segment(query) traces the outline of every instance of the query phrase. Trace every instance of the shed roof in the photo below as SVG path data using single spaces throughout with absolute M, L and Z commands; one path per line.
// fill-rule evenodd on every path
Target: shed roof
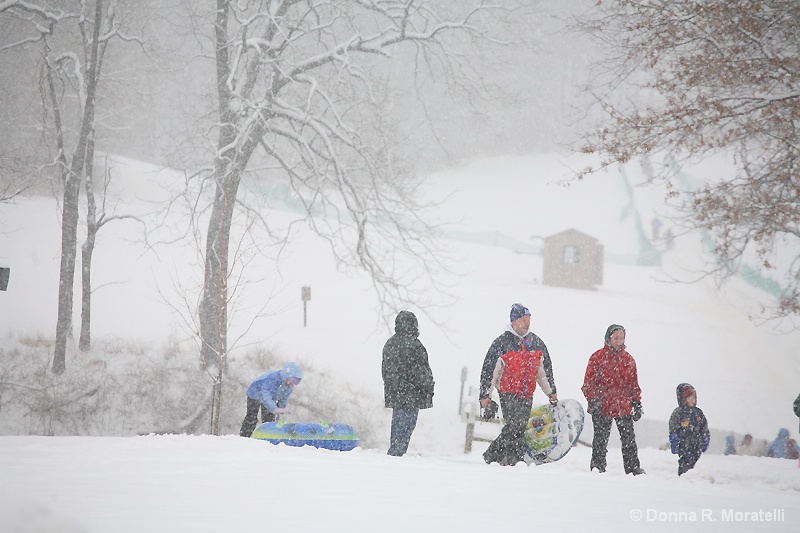
M 596 238 L 589 235 L 573 228 L 568 229 L 563 231 L 544 238 L 545 241 L 551 239 L 568 235 L 572 235 L 579 236 L 587 240 L 591 240 L 595 242 L 600 242 Z

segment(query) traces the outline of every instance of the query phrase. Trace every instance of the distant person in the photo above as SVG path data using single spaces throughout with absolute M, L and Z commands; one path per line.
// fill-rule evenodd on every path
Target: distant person
M 794 402 L 793 406 L 794 412 L 796 416 L 800 417 L 800 395 L 798 395 L 798 396 Z
M 626 474 L 640 475 L 645 473 L 640 465 L 634 430 L 634 422 L 639 420 L 643 413 L 641 402 L 641 390 L 638 383 L 637 367 L 634 359 L 626 350 L 625 342 L 626 332 L 623 326 L 613 323 L 606 331 L 604 347 L 591 355 L 586 370 L 582 391 L 588 402 L 588 411 L 591 416 L 594 431 L 590 471 L 596 468 L 601 473 L 606 472 L 606 461 L 607 449 L 612 423 L 616 422 L 621 441 L 624 469 Z
M 748 433 L 744 437 L 738 448 L 737 455 L 748 456 L 763 456 L 763 451 L 761 446 L 757 446 L 753 440 L 752 435 Z
M 735 445 L 735 438 L 733 434 L 726 436 L 725 443 L 724 455 L 736 455 L 737 453 Z
M 262 422 L 272 422 L 278 420 L 280 415 L 289 413 L 287 406 L 288 399 L 294 389 L 300 382 L 303 376 L 302 368 L 296 362 L 288 362 L 281 369 L 268 372 L 261 375 L 252 382 L 247 390 L 247 411 L 240 432 L 241 437 L 250 437 L 258 424 L 258 414 L 260 409 Z
M 435 384 L 426 349 L 419 339 L 418 319 L 411 311 L 400 311 L 395 320 L 395 334 L 386 341 L 382 353 L 382 374 L 384 385 L 385 406 L 392 409 L 390 444 L 387 454 L 393 456 L 403 456 L 407 451 L 411 437 L 417 423 L 419 410 L 431 408 L 433 404 L 434 388 Z
M 710 439 L 710 434 L 706 417 L 702 411 L 697 405 L 697 397 L 695 388 L 687 383 L 682 383 L 677 386 L 676 391 L 678 406 L 672 413 L 669 422 L 669 437 L 672 454 L 678 454 L 678 476 L 682 475 L 694 467 L 702 453 L 708 450 Z M 731 446 L 734 437 L 730 434 Z
M 767 451 L 767 456 L 772 458 L 797 459 L 800 451 L 795 440 L 790 438 L 789 430 L 785 428 L 781 428 L 776 439 L 772 442 Z
M 553 405 L 557 402 L 557 395 L 552 384 L 552 368 L 549 375 L 545 367 L 545 355 L 548 351 L 540 338 L 529 331 L 531 315 L 526 307 L 519 303 L 513 304 L 509 315 L 510 323 L 507 330 L 493 341 L 485 357 L 481 375 L 480 396 L 481 406 L 485 408 L 489 405 L 492 389 L 498 390 L 504 424 L 498 436 L 489 446 L 483 455 L 486 463 L 498 462 L 499 464 L 512 466 L 522 460 L 528 447 L 525 438 L 525 431 L 531 412 L 534 392 L 538 383 Z
M 662 226 L 662 221 L 658 217 L 654 217 L 651 221 L 652 236 L 654 241 L 658 241 L 660 237 L 660 230 Z

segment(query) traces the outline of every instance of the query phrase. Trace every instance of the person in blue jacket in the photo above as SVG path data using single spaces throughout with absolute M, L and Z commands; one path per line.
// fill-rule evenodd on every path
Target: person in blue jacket
M 772 458 L 797 459 L 800 451 L 796 442 L 790 438 L 790 431 L 786 428 L 781 428 L 776 439 L 772 442 L 767 451 L 767 456 Z
M 287 402 L 295 386 L 299 384 L 303 376 L 302 368 L 296 362 L 288 362 L 281 369 L 265 373 L 256 378 L 247 389 L 247 411 L 239 434 L 243 437 L 250 437 L 258 424 L 258 414 L 260 409 L 262 422 L 269 422 L 276 421 L 279 415 L 288 413 Z
M 669 437 L 672 453 L 678 454 L 678 476 L 682 475 L 694 467 L 702 453 L 708 450 L 710 439 L 710 434 L 707 420 L 702 410 L 697 407 L 697 395 L 694 387 L 687 383 L 680 383 L 676 389 L 676 393 L 679 406 L 673 411 L 669 421 Z
M 733 434 L 731 434 L 725 437 L 725 448 L 723 454 L 726 455 L 736 455 L 737 451 L 735 445 L 735 438 Z

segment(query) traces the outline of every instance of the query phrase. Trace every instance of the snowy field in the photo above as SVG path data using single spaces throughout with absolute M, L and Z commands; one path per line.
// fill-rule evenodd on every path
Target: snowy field
M 655 215 L 669 227 L 659 191 L 629 187 L 645 180 L 637 165 L 566 188 L 557 184 L 577 162 L 546 156 L 482 161 L 431 176 L 426 185 L 425 198 L 442 200 L 435 216 L 448 222 L 443 241 L 452 258 L 447 279 L 454 300 L 442 306 L 416 310 L 436 381 L 434 409 L 423 411 L 406 458 L 385 457 L 385 449 L 360 449 L 346 453 L 290 448 L 232 436 L 0 437 L 0 532 L 236 531 L 243 530 L 457 532 L 495 530 L 598 531 L 800 531 L 800 470 L 796 461 L 721 455 L 723 435 L 751 433 L 758 439 L 771 441 L 783 426 L 797 439 L 798 421 L 790 407 L 800 390 L 800 333 L 787 323 L 764 322 L 756 317 L 768 293 L 738 277 L 719 289 L 708 279 L 693 284 L 673 283 L 669 279 L 693 279 L 707 260 L 697 237 L 678 237 L 669 251 L 663 241 L 649 243 L 663 253 L 661 266 L 636 266 Z M 506 325 L 510 304 L 518 300 L 532 309 L 532 328 L 550 348 L 560 397 L 579 399 L 585 365 L 610 323 L 622 323 L 628 331 L 627 346 L 638 363 L 645 418 L 640 424 L 640 457 L 647 476 L 623 476 L 619 448 L 610 448 L 607 474 L 588 473 L 589 448 L 576 447 L 563 461 L 538 467 L 484 465 L 480 455 L 486 444 L 477 443 L 471 455 L 463 453 L 465 427 L 458 416 L 462 367 L 467 369 L 466 389 L 475 388 L 485 350 Z M 391 333 L 382 320 L 368 281 L 361 274 L 338 272 L 323 243 L 299 231 L 278 273 L 267 260 L 250 264 L 270 282 L 246 287 L 239 301 L 238 328 L 249 310 L 269 305 L 254 327 L 238 336 L 232 357 L 258 343 L 354 384 L 383 421 L 389 418 L 381 403 L 380 348 Z M 175 286 L 202 277 L 192 251 L 173 246 L 143 249 L 134 224 L 114 223 L 101 232 L 95 259 L 94 337 L 168 345 L 188 337 L 184 322 L 176 313 Z M 54 199 L 38 197 L 0 206 L 0 264 L 12 267 L 8 292 L 0 292 L 0 338 L 50 336 L 55 332 L 59 234 L 58 208 Z M 572 227 L 600 239 L 606 254 L 603 282 L 595 292 L 542 286 L 541 239 Z M 678 479 L 676 457 L 658 448 L 667 441 L 666 421 L 675 405 L 675 385 L 692 382 L 714 433 L 711 452 L 701 458 L 696 469 Z M 118 214 L 133 213 L 147 220 L 167 198 L 153 183 L 174 184 L 182 179 L 132 161 L 119 160 L 114 191 Z M 300 287 L 313 288 L 304 328 Z M 273 215 L 290 216 L 289 206 Z
M 579 446 L 558 463 L 536 467 L 484 465 L 477 447 L 471 455 L 413 454 L 397 459 L 378 451 L 336 452 L 283 446 L 232 436 L 150 436 L 123 438 L 65 437 L 4 437 L 0 439 L 0 532 L 102 533 L 264 531 L 343 532 L 465 532 L 498 531 L 601 532 L 796 532 L 800 523 L 800 474 L 795 461 L 706 454 L 695 469 L 678 479 L 674 455 L 649 448 L 640 452 L 648 475 L 635 477 L 623 475 L 619 450 L 611 449 L 607 474 L 588 473 L 590 450 Z

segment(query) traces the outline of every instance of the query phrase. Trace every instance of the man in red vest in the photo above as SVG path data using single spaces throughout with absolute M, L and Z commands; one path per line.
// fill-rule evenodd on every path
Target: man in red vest
M 503 465 L 513 465 L 522 460 L 527 447 L 524 432 L 531 412 L 534 392 L 537 382 L 552 404 L 557 403 L 557 396 L 553 382 L 549 356 L 543 342 L 535 335 L 529 331 L 531 315 L 529 310 L 521 304 L 514 304 L 511 309 L 509 329 L 493 342 L 486 356 L 481 377 L 481 405 L 485 408 L 490 402 L 491 388 L 497 388 L 504 420 L 504 425 L 499 435 L 490 445 L 483 456 L 487 463 L 497 462 Z M 546 371 L 545 364 L 550 370 Z M 489 381 L 488 387 L 485 381 Z

